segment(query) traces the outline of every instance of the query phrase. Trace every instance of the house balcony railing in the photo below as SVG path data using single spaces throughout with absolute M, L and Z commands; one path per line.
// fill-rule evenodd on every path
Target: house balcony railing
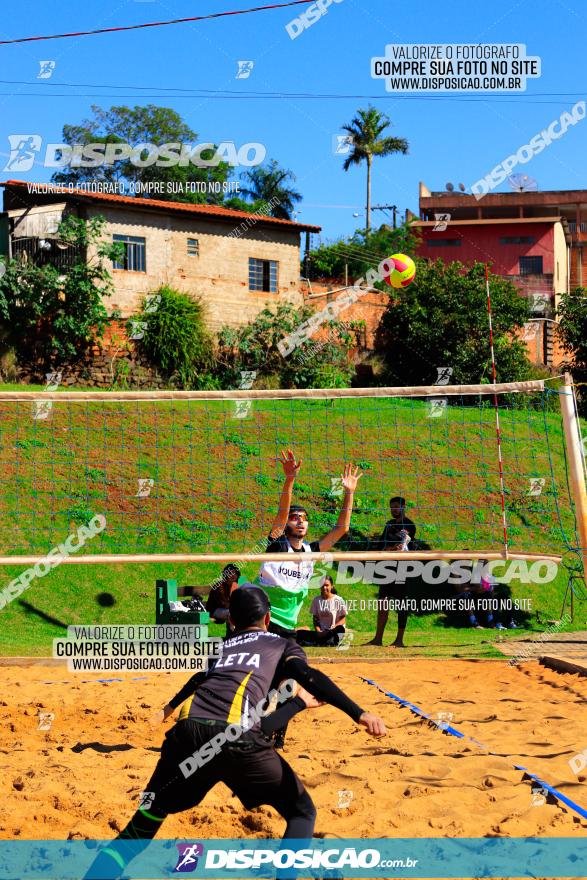
M 52 266 L 64 273 L 85 258 L 85 250 L 52 237 L 41 238 L 37 237 L 13 237 L 11 239 L 11 254 L 13 259 L 17 259 L 23 262 L 29 262 L 36 266 Z

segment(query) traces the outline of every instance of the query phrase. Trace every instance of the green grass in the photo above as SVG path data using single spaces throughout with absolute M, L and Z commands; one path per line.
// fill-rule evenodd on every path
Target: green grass
M 310 537 L 318 538 L 334 525 L 341 498 L 331 496 L 332 483 L 347 461 L 359 462 L 366 473 L 359 485 L 350 534 L 336 549 L 363 549 L 387 520 L 389 495 L 405 495 L 420 538 L 440 550 L 501 550 L 502 526 L 494 412 L 491 406 L 448 407 L 444 418 L 428 418 L 426 402 L 406 399 L 337 400 L 255 401 L 248 419 L 235 419 L 232 402 L 55 403 L 48 420 L 33 420 L 30 402 L 0 403 L 0 460 L 3 474 L 0 496 L 0 543 L 3 555 L 44 554 L 96 513 L 105 515 L 108 528 L 87 546 L 86 553 L 247 552 L 269 531 L 283 478 L 277 460 L 280 449 L 289 444 L 304 461 L 294 497 L 310 511 Z M 34 581 L 29 590 L 1 611 L 0 653 L 49 655 L 51 640 L 72 623 L 148 623 L 154 621 L 154 582 L 157 577 L 175 577 L 180 582 L 206 586 L 217 576 L 223 564 L 95 566 L 65 565 Z M 519 408 L 500 408 L 510 550 L 562 554 L 574 541 L 574 519 L 567 486 L 560 414 L 541 411 L 539 397 L 518 396 Z M 446 628 L 437 614 L 410 618 L 408 642 L 426 655 L 450 656 L 453 651 L 492 656 L 491 634 Z M 525 625 L 531 630 L 543 628 L 542 620 L 559 619 L 567 578 L 563 569 L 551 585 L 511 584 L 513 595 L 532 599 L 532 612 Z M 357 611 L 348 624 L 357 631 L 355 645 L 373 634 L 375 612 Z M 376 588 L 360 584 L 339 589 L 346 599 L 374 598 Z M 95 600 L 99 592 L 110 592 L 116 600 L 112 608 L 101 608 Z M 528 496 L 530 478 L 546 479 L 541 496 Z M 155 480 L 150 496 L 138 498 L 138 479 Z M 0 589 L 24 569 L 10 566 L 3 569 Z M 254 577 L 259 565 L 243 566 L 243 574 Z M 299 624 L 310 624 L 306 606 Z M 584 614 L 578 614 L 575 626 L 584 626 Z M 396 616 L 391 613 L 389 642 Z M 343 656 L 353 656 L 359 649 L 355 646 Z

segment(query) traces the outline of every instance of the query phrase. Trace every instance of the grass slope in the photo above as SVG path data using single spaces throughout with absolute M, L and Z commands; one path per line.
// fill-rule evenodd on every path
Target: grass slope
M 387 500 L 394 493 L 406 496 L 421 539 L 442 550 L 501 550 L 502 522 L 494 411 L 490 404 L 448 407 L 440 417 L 433 417 L 425 400 L 368 398 L 331 401 L 255 401 L 247 419 L 236 418 L 232 402 L 55 402 L 48 419 L 34 419 L 31 403 L 0 402 L 0 544 L 3 554 L 45 553 L 97 512 L 106 516 L 107 530 L 85 547 L 87 553 L 177 552 L 248 552 L 270 530 L 283 475 L 275 460 L 283 446 L 292 446 L 304 462 L 294 496 L 310 510 L 310 537 L 319 537 L 334 524 L 340 499 L 334 482 L 346 460 L 358 463 L 365 471 L 357 496 L 352 530 L 339 549 L 365 549 L 371 536 L 379 534 L 388 515 Z M 210 584 L 222 565 L 148 565 L 137 566 L 61 566 L 33 584 L 29 590 L 1 611 L 1 654 L 49 654 L 51 637 L 62 634 L 64 625 L 75 623 L 145 623 L 154 621 L 154 582 L 156 577 L 176 577 L 180 583 Z M 573 511 L 568 492 L 560 413 L 543 410 L 540 396 L 519 395 L 514 401 L 499 400 L 510 549 L 562 553 L 575 544 Z M 410 620 L 424 651 L 449 651 L 468 644 L 471 652 L 486 651 L 487 634 L 448 629 L 436 614 Z M 553 583 L 541 585 L 510 584 L 513 594 L 533 602 L 527 625 L 540 628 L 542 620 L 559 617 L 568 577 L 563 569 Z M 357 632 L 356 643 L 373 630 L 375 612 L 357 609 L 349 623 Z M 340 590 L 347 599 L 374 598 L 376 587 L 357 583 Z M 109 609 L 95 601 L 100 592 L 111 593 L 116 603 Z M 19 574 L 22 568 L 4 567 L 3 585 Z M 140 497 L 139 480 L 153 480 L 148 497 Z M 530 479 L 544 480 L 539 495 L 530 495 Z M 247 565 L 242 572 L 254 577 L 259 566 Z M 306 608 L 300 623 L 310 623 Z

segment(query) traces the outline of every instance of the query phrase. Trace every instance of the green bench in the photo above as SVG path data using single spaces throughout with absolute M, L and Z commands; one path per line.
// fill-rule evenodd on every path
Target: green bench
M 174 624 L 193 625 L 197 624 L 207 627 L 210 621 L 210 616 L 208 612 L 199 612 L 191 611 L 185 612 L 171 611 L 169 607 L 169 603 L 179 601 L 177 581 L 174 579 L 158 579 L 156 582 L 156 603 L 155 620 L 156 624 Z M 180 586 L 179 591 L 183 590 Z

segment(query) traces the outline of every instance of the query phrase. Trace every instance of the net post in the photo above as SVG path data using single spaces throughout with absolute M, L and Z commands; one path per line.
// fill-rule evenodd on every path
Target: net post
M 569 465 L 570 480 L 577 513 L 578 532 L 581 544 L 579 548 L 582 560 L 585 583 L 587 586 L 587 489 L 585 483 L 578 419 L 574 403 L 573 386 L 573 381 L 570 373 L 564 373 L 564 385 L 561 390 L 560 399 L 566 447 Z

